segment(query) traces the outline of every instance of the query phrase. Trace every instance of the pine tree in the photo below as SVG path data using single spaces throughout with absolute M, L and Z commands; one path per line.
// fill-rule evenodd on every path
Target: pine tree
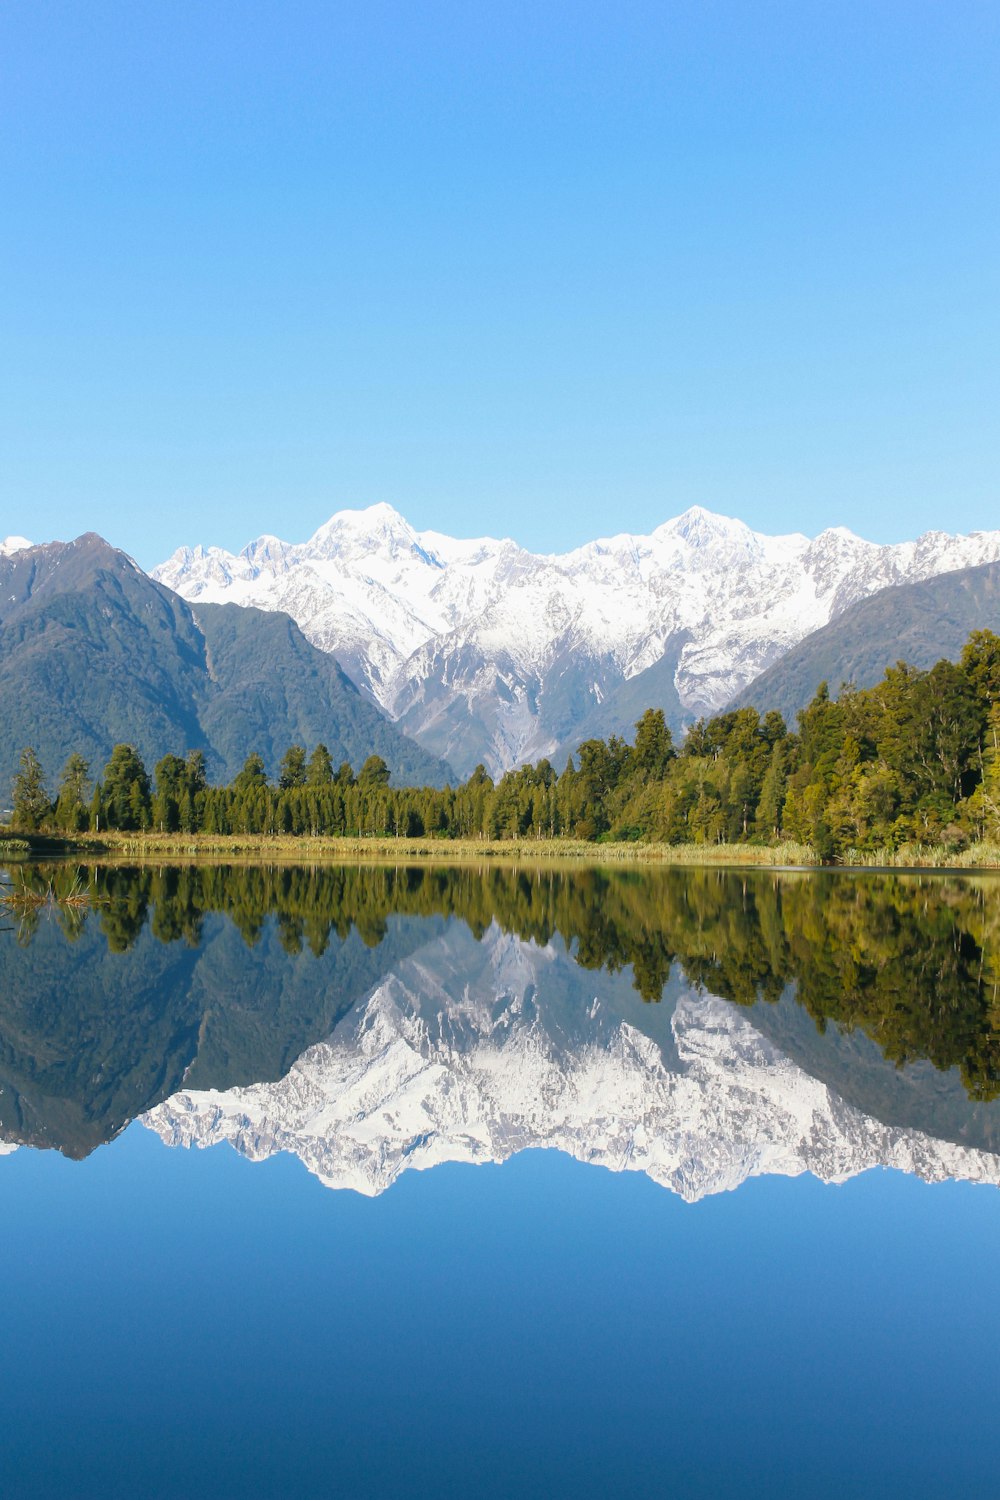
M 388 785 L 390 777 L 390 771 L 384 759 L 377 754 L 373 754 L 366 759 L 358 775 L 358 781 L 359 785 L 371 787 L 383 787 Z
M 102 795 L 108 827 L 126 830 L 148 827 L 150 818 L 150 783 L 143 763 L 133 745 L 119 744 L 114 747 L 104 773 Z
M 56 805 L 56 824 L 62 830 L 68 832 L 78 832 L 86 828 L 88 820 L 87 806 L 90 790 L 88 762 L 79 754 L 75 752 L 68 757 L 61 776 Z
M 21 754 L 19 767 L 12 784 L 13 823 L 16 828 L 30 832 L 37 831 L 52 812 L 51 800 L 44 784 L 41 764 L 33 747 L 27 747 Z
M 305 785 L 307 779 L 305 747 L 298 745 L 293 745 L 286 752 L 281 762 L 279 773 L 278 785 L 280 790 L 285 791 L 295 787 Z
M 634 766 L 649 779 L 661 779 L 675 753 L 671 733 L 665 722 L 665 717 L 662 709 L 648 709 L 637 722 L 634 749 Z
M 331 754 L 324 743 L 318 743 L 308 760 L 306 781 L 310 787 L 327 787 L 333 783 L 334 775 Z

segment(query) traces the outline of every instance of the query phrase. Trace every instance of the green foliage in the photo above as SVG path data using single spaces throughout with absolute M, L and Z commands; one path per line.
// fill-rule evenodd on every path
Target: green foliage
M 334 779 L 334 775 L 331 755 L 326 745 L 321 743 L 315 747 L 309 759 L 306 774 L 306 784 L 315 787 L 328 787 Z
M 150 827 L 152 814 L 149 778 L 142 761 L 135 748 L 128 744 L 117 744 L 104 770 L 101 793 L 106 826 L 126 830 L 140 830 Z
M 278 780 L 278 786 L 283 791 L 296 787 L 304 786 L 307 781 L 306 752 L 304 747 L 300 745 L 293 745 L 285 753 L 280 764 Z
M 82 756 L 75 752 L 68 757 L 61 776 L 54 816 L 55 825 L 61 831 L 72 833 L 84 831 L 89 825 L 88 805 L 92 791 L 89 776 L 89 765 Z
M 13 827 L 30 832 L 37 831 L 51 814 L 51 802 L 44 784 L 41 764 L 34 748 L 29 746 L 21 754 L 19 768 L 12 781 Z

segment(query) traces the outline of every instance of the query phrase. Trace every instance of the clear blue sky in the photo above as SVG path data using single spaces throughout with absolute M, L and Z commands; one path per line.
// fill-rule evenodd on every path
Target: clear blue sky
M 617 3 L 190 0 L 5 0 L 0 26 L 0 529 L 45 539 L 97 528 L 150 566 L 184 541 L 238 546 L 264 529 L 299 539 L 339 506 L 389 500 L 420 527 L 511 534 L 534 549 L 561 549 L 610 530 L 645 530 L 694 502 L 741 517 L 761 529 L 813 531 L 838 522 L 884 541 L 936 526 L 957 530 L 1000 525 L 1000 8 L 980 0 L 766 0 Z

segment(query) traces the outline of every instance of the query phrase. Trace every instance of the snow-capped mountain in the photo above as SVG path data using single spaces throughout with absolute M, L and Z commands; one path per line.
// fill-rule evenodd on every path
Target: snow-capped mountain
M 654 1040 L 656 1015 L 645 1008 L 642 1029 L 628 1018 L 639 1003 L 626 975 L 587 974 L 558 943 L 539 948 L 492 927 L 481 943 L 457 922 L 391 972 L 337 1024 L 329 1039 L 309 1048 L 281 1081 L 230 1090 L 178 1093 L 141 1118 L 169 1145 L 207 1146 L 226 1141 L 253 1160 L 291 1151 L 325 1184 L 373 1195 L 384 1191 L 405 1171 L 447 1162 L 501 1162 L 522 1149 L 547 1147 L 616 1171 L 638 1170 L 689 1200 L 736 1187 L 752 1175 L 812 1173 L 825 1181 L 840 1181 L 879 1164 L 935 1180 L 953 1177 L 1000 1184 L 1000 1157 L 915 1130 L 876 1122 L 797 1066 L 750 1024 L 752 1013 L 685 988 L 663 1016 L 663 1036 Z
M 665 708 L 675 724 L 718 709 L 791 647 L 854 602 L 884 587 L 1000 559 L 1000 530 L 961 537 L 933 531 L 913 542 L 878 546 L 837 527 L 812 539 L 800 534 L 771 537 L 695 506 L 646 536 L 618 535 L 557 556 L 535 556 L 508 539 L 459 541 L 433 532 L 416 532 L 391 506 L 377 505 L 364 510 L 338 512 L 306 542 L 293 544 L 265 535 L 235 555 L 218 548 L 181 548 L 152 575 L 191 601 L 233 602 L 289 612 L 314 644 L 335 654 L 348 674 L 420 743 L 465 774 L 481 759 L 494 773 L 542 755 L 565 755 L 599 710 L 603 728 L 630 729 L 637 695 Z M 621 695 L 620 725 L 615 718 L 615 695 Z
M 22 536 L 12 535 L 0 541 L 0 557 L 9 556 L 32 547 L 32 543 Z

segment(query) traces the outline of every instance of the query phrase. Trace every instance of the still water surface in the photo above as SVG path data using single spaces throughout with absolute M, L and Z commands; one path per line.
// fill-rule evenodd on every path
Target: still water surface
M 142 1496 L 705 1495 L 945 1495 L 994 1487 L 1000 1356 L 1000 886 L 988 878 L 672 871 L 205 868 L 60 868 L 9 872 L 14 884 L 91 896 L 93 906 L 14 904 L 0 931 L 0 1268 L 6 1314 L 0 1494 Z

